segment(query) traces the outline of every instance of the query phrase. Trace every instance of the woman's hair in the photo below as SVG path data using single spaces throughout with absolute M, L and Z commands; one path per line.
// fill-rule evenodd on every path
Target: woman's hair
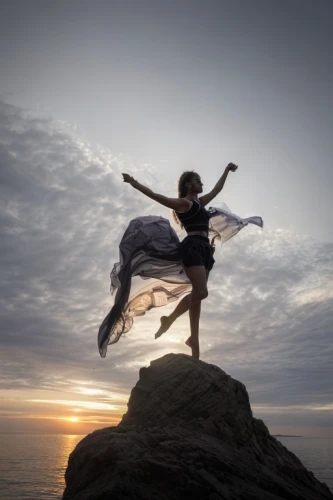
M 191 181 L 193 177 L 198 175 L 196 172 L 192 171 L 184 171 L 180 177 L 178 183 L 178 198 L 182 198 L 186 196 L 188 190 L 186 186 L 186 183 Z M 175 210 L 173 210 L 173 216 L 176 223 L 180 225 L 183 230 L 183 225 L 179 218 L 178 218 L 177 214 Z

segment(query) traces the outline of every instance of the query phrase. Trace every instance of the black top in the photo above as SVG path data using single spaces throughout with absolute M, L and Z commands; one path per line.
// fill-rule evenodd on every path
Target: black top
M 187 233 L 191 231 L 204 231 L 209 232 L 209 217 L 207 212 L 204 207 L 201 207 L 201 204 L 197 200 L 193 200 L 193 205 L 188 211 L 184 212 L 180 212 L 176 211 L 177 215 L 179 219 L 182 223 Z

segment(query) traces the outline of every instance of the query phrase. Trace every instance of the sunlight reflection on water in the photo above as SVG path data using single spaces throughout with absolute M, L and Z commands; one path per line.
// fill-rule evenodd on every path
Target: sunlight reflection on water
M 65 486 L 64 476 L 67 466 L 69 455 L 76 445 L 85 436 L 79 435 L 58 435 L 10 434 L 0 436 L 1 449 L 0 462 L 0 468 L 2 472 L 2 478 L 0 482 L 1 500 L 23 499 L 28 500 L 42 500 L 61 499 Z

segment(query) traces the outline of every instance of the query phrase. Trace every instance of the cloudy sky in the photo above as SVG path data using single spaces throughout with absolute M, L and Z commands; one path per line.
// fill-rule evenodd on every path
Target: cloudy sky
M 214 202 L 224 201 L 240 216 L 260 215 L 265 220 L 264 230 L 249 226 L 216 251 L 216 264 L 209 280 L 209 297 L 202 303 L 201 336 L 201 360 L 215 364 L 247 386 L 254 415 L 264 420 L 272 433 L 292 433 L 317 436 L 333 436 L 332 352 L 333 307 L 333 167 L 332 162 L 333 88 L 333 7 L 331 1 L 219 0 L 166 2 L 162 1 L 3 1 L 0 32 L 1 300 L 1 395 L 0 432 L 36 431 L 82 433 L 117 423 L 125 411 L 130 391 L 137 381 L 139 368 L 169 352 L 190 353 L 184 343 L 189 333 L 189 316 L 183 316 L 157 341 L 153 340 L 161 315 L 172 311 L 174 304 L 137 319 L 130 333 L 109 349 L 106 359 L 100 358 L 97 347 L 97 329 L 114 302 L 109 293 L 109 272 L 118 258 L 118 242 L 132 217 L 153 214 L 169 218 L 169 211 L 122 182 L 121 172 L 127 172 L 157 192 L 176 197 L 177 180 L 184 169 L 195 169 L 201 174 L 205 193 L 213 187 L 230 160 L 240 165 Z

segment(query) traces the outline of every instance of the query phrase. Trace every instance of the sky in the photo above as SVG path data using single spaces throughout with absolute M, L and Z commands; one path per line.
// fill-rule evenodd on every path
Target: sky
M 209 278 L 209 296 L 202 304 L 200 335 L 201 360 L 215 364 L 247 386 L 254 416 L 263 419 L 271 433 L 333 437 L 333 344 L 333 251 L 332 198 L 333 58 L 333 6 L 331 1 L 230 1 L 99 1 L 3 1 L 0 22 L 0 143 L 1 237 L 0 432 L 42 432 L 78 434 L 117 424 L 127 409 L 128 398 L 139 377 L 139 369 L 169 352 L 190 354 L 184 343 L 189 334 L 189 315 L 182 316 L 161 339 L 154 340 L 161 315 L 169 314 L 176 304 L 152 310 L 136 321 L 130 332 L 109 348 L 105 359 L 100 358 L 97 347 L 97 330 L 114 302 L 109 292 L 111 267 L 119 260 L 118 244 L 130 220 L 139 215 L 160 215 L 170 219 L 170 211 L 122 182 L 122 172 L 127 172 L 156 192 L 176 198 L 178 178 L 185 169 L 200 173 L 206 193 L 213 187 L 230 161 L 239 165 L 212 204 L 224 201 L 239 216 L 261 215 L 265 228 L 247 227 L 215 251 L 216 264 Z M 180 240 L 186 235 L 178 229 Z

